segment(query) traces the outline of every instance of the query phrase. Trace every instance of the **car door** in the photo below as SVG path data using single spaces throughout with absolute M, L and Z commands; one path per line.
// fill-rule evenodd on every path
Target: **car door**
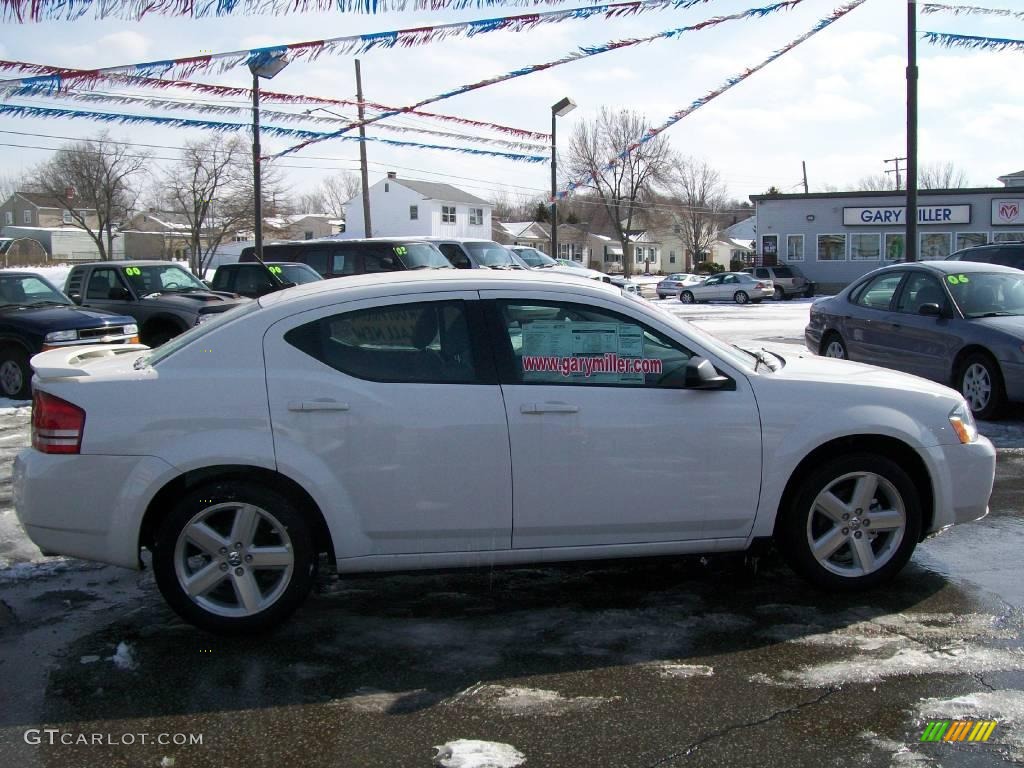
M 723 277 L 719 275 L 708 277 L 702 284 L 693 287 L 692 291 L 696 299 L 703 301 L 707 301 L 720 298 L 722 289 L 721 285 Z
M 760 487 L 761 443 L 758 411 L 747 379 L 733 370 L 721 369 L 731 377 L 731 388 L 712 391 L 687 390 L 660 383 L 666 374 L 682 369 L 698 348 L 621 311 L 619 305 L 594 299 L 594 306 L 581 305 L 555 292 L 512 293 L 482 290 L 482 297 L 494 299 L 489 306 L 508 421 L 513 468 L 513 549 L 624 544 L 645 544 L 742 537 L 751 529 Z
M 906 273 L 903 269 L 878 274 L 851 294 L 851 299 L 842 309 L 844 313 L 839 320 L 850 359 L 898 369 L 898 363 L 891 339 L 891 326 L 895 319 L 893 308 L 894 298 Z
M 84 293 L 83 306 L 108 311 L 123 315 L 130 315 L 136 318 L 140 325 L 148 318 L 148 313 L 142 303 L 123 296 L 133 296 L 127 281 L 121 276 L 121 269 L 134 269 L 131 267 L 96 267 L 90 271 Z M 120 289 L 127 293 L 116 295 Z
M 477 336 L 479 304 L 475 292 L 437 292 L 423 295 L 347 302 L 296 315 L 273 325 L 264 338 L 269 403 L 277 462 L 283 472 L 316 492 L 333 529 L 342 531 L 340 557 L 501 550 L 511 547 L 511 469 L 506 416 L 490 355 Z
M 955 355 L 962 343 L 956 328 L 961 321 L 954 318 L 946 292 L 938 278 L 919 269 L 911 272 L 903 284 L 897 297 L 896 311 L 885 338 L 894 351 L 893 357 L 900 370 L 944 383 L 948 383 L 948 373 Z M 939 304 L 940 316 L 920 314 L 920 308 L 926 304 Z

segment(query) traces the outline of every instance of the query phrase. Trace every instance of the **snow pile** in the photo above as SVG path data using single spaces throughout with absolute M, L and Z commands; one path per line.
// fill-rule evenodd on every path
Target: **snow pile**
M 655 662 L 648 666 L 655 669 L 662 678 L 669 679 L 682 679 L 698 677 L 711 677 L 715 674 L 713 666 L 665 662 Z
M 124 671 L 131 671 L 137 668 L 138 665 L 130 645 L 123 641 L 118 644 L 114 655 L 110 657 L 116 667 Z
M 463 739 L 459 739 L 435 747 L 434 765 L 440 768 L 514 768 L 526 762 L 525 756 L 511 745 L 502 743 Z
M 459 693 L 446 703 L 450 704 L 483 706 L 506 714 L 519 716 L 536 715 L 556 716 L 591 709 L 613 700 L 609 698 L 595 697 L 573 697 L 565 696 L 556 691 L 523 687 L 507 687 L 499 685 L 484 685 L 479 683 Z
M 7 271 L 30 272 L 38 274 L 44 278 L 60 290 L 64 290 L 63 289 L 67 276 L 71 269 L 71 265 L 53 265 L 55 266 L 33 267 L 7 268 L 0 271 Z

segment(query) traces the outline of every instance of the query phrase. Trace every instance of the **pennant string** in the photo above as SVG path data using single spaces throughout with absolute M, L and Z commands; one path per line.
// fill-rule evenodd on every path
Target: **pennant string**
M 502 75 L 459 87 L 406 106 L 360 121 L 356 121 L 323 138 L 306 140 L 273 156 L 278 157 L 293 153 L 319 141 L 340 136 L 362 125 L 368 125 L 386 118 L 416 110 L 424 106 L 475 90 L 601 54 L 658 40 L 676 38 L 687 32 L 706 30 L 727 22 L 763 17 L 782 10 L 788 10 L 800 4 L 804 0 L 785 0 L 774 4 L 705 20 L 697 24 L 673 29 L 646 37 L 615 41 L 600 46 L 580 48 L 569 54 L 553 61 L 521 68 Z
M 837 9 L 829 16 L 821 20 L 807 32 L 774 52 L 760 63 L 729 79 L 722 85 L 670 116 L 658 127 L 649 129 L 601 168 L 571 181 L 554 196 L 556 200 L 562 199 L 576 189 L 590 184 L 599 173 L 603 173 L 613 169 L 635 151 L 669 128 L 722 94 L 734 87 L 796 47 L 831 25 L 867 1 L 865 0 L 855 0 Z
M 923 32 L 923 37 L 927 42 L 950 48 L 957 47 L 976 50 L 988 50 L 1003 51 L 1007 50 L 1024 51 L 1024 40 L 1007 38 L 986 37 L 934 32 Z
M 934 3 L 928 3 L 921 6 L 922 14 L 950 13 L 954 15 L 987 15 L 1024 20 L 1024 11 L 1016 11 L 1005 9 L 999 9 L 965 5 L 954 5 Z

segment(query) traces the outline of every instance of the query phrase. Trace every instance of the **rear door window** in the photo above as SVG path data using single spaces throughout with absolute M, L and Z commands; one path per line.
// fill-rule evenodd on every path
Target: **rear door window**
M 858 305 L 878 310 L 889 311 L 893 298 L 905 273 L 901 271 L 877 276 L 856 292 L 854 301 Z

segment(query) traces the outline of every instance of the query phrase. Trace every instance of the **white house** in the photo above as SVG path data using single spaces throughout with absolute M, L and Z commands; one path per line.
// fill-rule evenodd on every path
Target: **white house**
M 448 184 L 398 179 L 396 172 L 389 172 L 386 178 L 369 187 L 372 235 L 384 237 L 397 236 L 426 236 L 491 238 L 491 222 L 492 204 Z M 345 203 L 346 232 L 340 237 L 357 238 L 366 236 L 361 195 Z

